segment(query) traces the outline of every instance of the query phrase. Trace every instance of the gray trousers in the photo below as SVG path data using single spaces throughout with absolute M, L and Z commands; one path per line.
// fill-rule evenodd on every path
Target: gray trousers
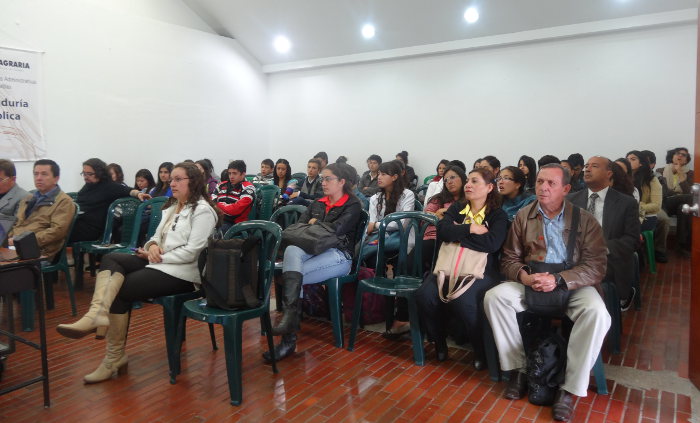
M 587 396 L 590 373 L 599 353 L 606 334 L 611 324 L 611 319 L 604 302 L 594 287 L 588 286 L 571 291 L 567 315 L 574 323 L 567 348 L 567 364 L 565 380 L 561 388 L 575 395 L 582 397 Z M 491 325 L 498 352 L 502 370 L 506 371 L 526 368 L 526 356 L 516 314 L 526 310 L 524 295 L 524 285 L 517 282 L 503 282 L 486 293 L 484 301 L 485 313 Z

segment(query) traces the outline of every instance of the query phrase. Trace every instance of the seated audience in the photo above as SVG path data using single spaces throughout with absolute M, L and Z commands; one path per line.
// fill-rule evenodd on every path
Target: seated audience
M 316 284 L 331 278 L 347 275 L 351 269 L 355 247 L 354 242 L 358 224 L 362 211 L 360 202 L 352 193 L 351 186 L 357 171 L 351 166 L 344 164 L 331 164 L 322 171 L 321 176 L 324 196 L 312 202 L 307 209 L 300 217 L 298 222 L 313 224 L 321 223 L 330 224 L 335 231 L 336 242 L 333 247 L 318 255 L 312 255 L 295 245 L 288 245 L 284 252 L 283 269 L 283 293 L 282 300 L 284 313 L 277 326 L 272 329 L 274 335 L 282 335 L 281 343 L 275 346 L 274 353 L 277 360 L 284 359 L 295 352 L 297 338 L 296 333 L 301 312 L 300 297 L 302 284 Z M 266 361 L 272 360 L 268 351 L 262 355 Z
M 640 197 L 639 208 L 640 206 L 641 231 L 655 231 L 658 221 L 657 215 L 661 209 L 662 199 L 662 189 L 657 177 L 653 173 L 649 165 L 647 157 L 639 151 L 634 150 L 627 153 L 626 157 L 630 163 L 633 174 L 634 184 L 640 193 Z M 656 260 L 662 262 L 666 262 L 665 251 L 666 240 L 664 239 L 657 242 L 656 237 L 661 234 L 655 233 Z
M 345 156 L 339 156 L 336 160 L 335 164 L 347 164 L 348 158 Z
M 560 160 L 555 156 L 551 155 L 544 155 L 539 159 L 537 163 L 539 168 L 541 168 L 545 165 L 554 163 L 555 164 L 560 164 Z
M 0 159 L 0 242 L 4 242 L 8 233 L 16 220 L 16 214 L 20 200 L 28 195 L 28 192 L 21 188 L 16 182 L 16 169 L 12 161 L 4 159 Z
M 320 151 L 312 158 L 321 160 L 319 171 L 319 173 L 327 166 L 328 162 L 328 156 L 326 152 L 322 151 Z
M 273 184 L 279 187 L 283 193 L 287 187 L 287 185 L 292 178 L 292 171 L 289 162 L 285 159 L 281 158 L 277 160 L 275 165 L 275 169 L 273 177 Z
M 20 201 L 16 221 L 9 234 L 8 245 L 13 245 L 13 237 L 26 232 L 34 232 L 41 253 L 48 261 L 52 261 L 54 257 L 61 249 L 67 237 L 75 212 L 75 206 L 71 198 L 61 190 L 58 184 L 60 173 L 59 165 L 52 160 L 43 159 L 35 161 L 33 171 L 36 190 L 33 194 L 28 195 Z
M 569 155 L 567 161 L 571 168 L 571 191 L 576 192 L 585 189 L 586 185 L 583 179 L 583 175 L 582 170 L 584 166 L 584 160 L 582 155 L 578 153 L 574 153 Z
M 535 196 L 525 191 L 526 178 L 522 171 L 518 168 L 513 166 L 508 166 L 501 171 L 500 175 L 496 180 L 498 186 L 498 190 L 502 198 L 502 203 L 501 207 L 508 217 L 509 222 L 513 221 L 518 211 L 535 200 Z
M 627 195 L 633 198 L 637 203 L 637 198 L 635 198 L 636 189 L 633 184 L 631 174 L 628 174 L 626 170 L 625 164 L 615 161 L 612 165 L 612 171 L 611 188 L 612 188 L 619 192 Z
M 490 171 L 497 178 L 499 175 L 501 164 L 499 160 L 493 156 L 489 155 L 480 159 L 479 163 L 475 167 L 483 168 Z
M 655 174 L 656 160 L 656 154 L 649 150 L 642 150 L 641 154 L 645 156 L 654 177 L 658 179 L 662 189 L 662 206 L 657 213 L 657 223 L 654 231 L 655 253 L 656 261 L 666 263 L 667 261 L 667 239 L 671 224 L 669 215 L 668 215 L 663 207 L 665 195 L 664 186 L 665 185 L 663 176 Z
M 606 245 L 602 229 L 594 217 L 585 211 L 581 212 L 578 228 L 571 228 L 571 216 L 574 205 L 564 200 L 570 188 L 570 175 L 558 164 L 549 164 L 540 168 L 536 181 L 537 201 L 527 206 L 516 217 L 511 227 L 501 255 L 501 270 L 507 280 L 485 293 L 484 308 L 493 331 L 502 370 L 511 372 L 505 395 L 506 400 L 523 398 L 527 390 L 526 356 L 516 314 L 526 310 L 525 285 L 536 291 L 550 292 L 558 285 L 566 287 L 571 293 L 566 314 L 574 323 L 568 342 L 565 378 L 556 395 L 553 407 L 553 418 L 559 421 L 570 421 L 575 403 L 572 394 L 581 397 L 587 396 L 590 374 L 610 325 L 610 317 L 600 293 L 596 290 L 603 278 L 606 265 Z M 562 263 L 566 260 L 566 233 L 574 229 L 578 234 L 574 256 L 576 262 L 574 266 L 557 274 L 530 272 L 531 262 Z
M 142 200 L 150 198 L 149 195 L 112 181 L 107 171 L 107 164 L 98 158 L 92 158 L 84 161 L 82 174 L 85 184 L 78 193 L 76 201 L 80 207 L 81 212 L 70 236 L 70 242 L 85 241 L 99 240 L 104 230 L 109 205 L 118 198 L 132 196 Z
M 147 193 L 151 191 L 156 185 L 152 174 L 149 169 L 141 169 L 136 173 L 135 178 L 134 189 L 138 190 L 143 193 Z
M 207 189 L 207 193 L 211 196 L 215 191 L 218 185 L 218 181 L 213 175 L 213 167 L 211 163 L 208 159 L 202 159 L 195 162 L 195 164 L 202 174 L 204 178 Z
M 401 166 L 395 161 L 391 161 L 380 164 L 377 176 L 379 191 L 370 198 L 369 211 L 369 222 L 367 230 L 368 236 L 366 241 L 368 245 L 364 247 L 362 260 L 370 259 L 367 266 L 373 268 L 378 247 L 378 233 L 380 221 L 386 216 L 392 213 L 402 211 L 413 211 L 415 206 L 415 194 L 405 187 L 405 179 L 401 174 Z M 387 235 L 385 241 L 385 253 L 398 251 L 400 242 L 397 222 L 392 222 L 387 228 Z M 415 240 L 412 236 L 408 242 L 414 244 Z M 412 244 L 408 250 L 412 249 Z
M 198 259 L 217 223 L 218 213 L 210 199 L 205 196 L 206 186 L 200 172 L 194 164 L 180 163 L 172 169 L 172 196 L 163 207 L 163 216 L 153 237 L 135 255 L 115 253 L 104 256 L 95 283 L 95 289 L 89 311 L 79 320 L 72 324 L 61 324 L 56 329 L 62 336 L 77 339 L 96 331 L 101 335 L 106 331 L 106 355 L 96 370 L 84 377 L 84 383 L 95 383 L 107 380 L 126 371 L 128 362 L 125 347 L 129 321 L 129 314 L 133 302 L 157 297 L 194 291 L 201 284 L 198 266 Z
M 537 166 L 535 161 L 532 157 L 525 155 L 520 157 L 518 164 L 518 168 L 523 172 L 526 177 L 526 184 L 524 188 L 524 191 L 534 195 L 535 180 L 537 171 Z
M 358 185 L 359 190 L 366 196 L 370 197 L 378 192 L 377 180 L 379 167 L 382 163 L 382 158 L 374 153 L 367 160 L 367 165 L 369 170 L 364 173 L 361 178 Z
M 431 273 L 426 279 L 415 294 L 421 321 L 425 326 L 429 340 L 434 342 L 438 361 L 446 361 L 448 353 L 446 341 L 448 323 L 447 312 L 454 313 L 465 326 L 474 349 L 474 368 L 479 371 L 485 367 L 485 360 L 482 329 L 483 325 L 483 300 L 485 293 L 499 282 L 498 254 L 506 237 L 508 221 L 507 215 L 500 207 L 500 198 L 494 183 L 495 175 L 486 168 L 478 168 L 471 171 L 464 186 L 465 203 L 454 201 L 437 225 L 437 239 L 442 242 L 457 242 L 463 247 L 488 254 L 487 262 L 483 278 L 475 280 L 470 288 L 460 296 L 445 304 L 440 300 L 436 275 Z
M 407 183 L 407 188 L 414 190 L 418 187 L 418 178 L 415 173 L 414 169 L 408 165 L 408 151 L 402 151 L 395 155 L 396 160 L 400 160 L 403 164 L 405 168 Z
M 611 282 L 616 286 L 623 311 L 629 309 L 636 291 L 631 285 L 630 275 L 634 275 L 634 253 L 639 243 L 640 229 L 638 205 L 631 195 L 624 195 L 611 187 L 613 175 L 613 162 L 606 158 L 597 156 L 589 159 L 585 166 L 583 174 L 587 189 L 575 193 L 569 194 L 568 199 L 575 205 L 591 213 L 602 227 L 607 249 L 607 268 L 604 280 Z
M 164 162 L 159 166 L 158 175 L 158 181 L 155 187 L 150 192 L 151 197 L 158 197 L 163 196 L 170 197 L 172 196 L 172 192 L 170 188 L 170 174 L 173 168 L 173 163 L 169 162 Z
M 430 199 L 435 195 L 441 191 L 444 185 L 443 180 L 442 182 L 443 175 L 450 163 L 447 159 L 442 159 L 438 164 L 436 168 L 436 174 L 433 178 L 429 183 L 425 195 L 424 203 L 424 207 L 426 207 Z
M 124 181 L 124 173 L 120 165 L 115 163 L 110 163 L 107 167 L 107 169 L 112 180 L 112 181 L 123 185 L 128 186 Z
M 268 185 L 274 183 L 274 171 L 275 163 L 270 159 L 264 159 L 261 163 L 261 172 L 255 176 L 253 180 L 253 184 Z
M 662 187 L 664 195 L 663 206 L 669 216 L 677 216 L 677 228 L 676 233 L 677 249 L 686 255 L 690 251 L 691 243 L 691 227 L 692 217 L 681 212 L 683 204 L 693 204 L 691 190 L 694 180 L 694 172 L 689 165 L 691 158 L 687 148 L 680 147 L 668 151 L 667 157 L 667 163 L 662 171 L 663 177 Z
M 256 194 L 254 185 L 245 179 L 247 166 L 243 160 L 234 160 L 228 164 L 228 181 L 220 183 L 212 197 L 212 199 L 216 206 L 223 214 L 223 218 L 221 226 L 221 231 L 225 234 L 228 229 L 234 224 L 248 220 L 249 215 L 254 203 Z
M 292 204 L 308 205 L 314 200 L 321 198 L 323 195 L 323 191 L 321 181 L 319 174 L 321 170 L 322 163 L 320 159 L 313 158 L 308 161 L 307 168 L 307 176 L 303 181 L 299 181 L 298 190 L 293 193 L 290 197 Z
M 618 166 L 627 176 L 627 178 L 632 186 L 632 195 L 639 204 L 640 197 L 639 190 L 634 186 L 634 182 L 633 178 L 632 169 L 630 162 L 625 158 L 619 158 L 614 161 Z M 617 186 L 621 186 L 626 183 L 620 178 L 619 182 L 617 179 L 614 181 Z M 620 188 L 619 192 L 626 192 L 628 191 Z M 617 189 L 616 186 L 613 187 Z

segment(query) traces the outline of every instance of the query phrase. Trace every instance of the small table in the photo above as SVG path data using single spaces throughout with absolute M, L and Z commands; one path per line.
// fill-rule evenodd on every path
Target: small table
M 8 307 L 8 323 L 9 331 L 0 328 L 0 334 L 8 337 L 12 340 L 23 343 L 40 351 L 41 355 L 42 375 L 18 384 L 0 389 L 0 396 L 38 382 L 43 382 L 44 406 L 50 407 L 49 388 L 49 381 L 47 352 L 44 299 L 40 266 L 43 257 L 26 260 L 19 260 L 15 251 L 5 248 L 0 248 L 0 296 L 3 296 Z M 33 289 L 36 294 L 39 315 L 40 337 L 40 344 L 35 343 L 14 333 L 14 320 L 12 302 L 13 294 Z M 0 353 L 11 353 L 13 349 L 8 345 L 1 344 L 4 348 L 0 347 Z

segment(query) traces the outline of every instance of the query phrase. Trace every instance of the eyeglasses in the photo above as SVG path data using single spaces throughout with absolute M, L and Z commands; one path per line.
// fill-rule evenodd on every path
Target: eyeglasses
M 189 178 L 176 177 L 171 179 L 171 183 L 174 182 L 179 183 L 184 180 L 191 179 Z
M 10 176 L 0 179 L 0 183 L 3 183 L 7 181 L 13 177 Z
M 514 181 L 514 179 L 509 177 L 499 177 L 495 179 L 496 184 L 502 180 L 509 181 Z
M 329 182 L 334 180 L 338 180 L 339 179 L 338 177 L 330 176 L 326 176 L 324 177 L 320 177 L 320 181 L 323 182 Z
M 451 176 L 443 178 L 448 182 L 451 182 L 456 179 L 459 178 L 458 176 L 454 175 Z
M 176 215 L 178 216 L 175 216 L 174 222 L 172 227 L 172 231 L 175 231 L 177 222 L 178 222 L 180 215 Z
M 96 173 L 94 172 L 81 172 L 80 174 L 81 176 L 85 176 L 92 177 L 96 175 Z

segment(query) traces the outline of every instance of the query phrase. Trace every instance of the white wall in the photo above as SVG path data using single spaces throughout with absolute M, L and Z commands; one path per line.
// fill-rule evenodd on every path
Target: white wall
M 267 155 L 266 78 L 259 66 L 236 41 L 203 31 L 205 24 L 178 1 L 159 1 L 156 5 L 141 1 L 116 1 L 102 2 L 71 0 L 0 0 L 0 46 L 26 48 L 45 52 L 43 63 L 45 110 L 44 130 L 48 147 L 47 157 L 57 160 L 62 170 L 61 186 L 65 191 L 73 191 L 82 186 L 81 163 L 91 156 L 122 164 L 130 184 L 136 171 L 143 167 L 155 172 L 160 162 L 209 157 L 219 172 L 231 158 L 245 158 L 257 172 L 260 155 Z M 30 163 L 17 163 L 19 183 L 26 189 L 33 188 Z M 166 22 L 154 20 L 154 16 L 162 16 Z
M 318 150 L 325 149 L 333 161 L 340 153 L 348 156 L 352 164 L 365 171 L 365 158 L 371 153 L 379 153 L 386 161 L 402 150 L 410 152 L 409 160 L 420 177 L 433 173 L 439 158 L 460 159 L 469 165 L 478 157 L 493 153 L 506 165 L 515 164 L 519 156 L 526 153 L 536 158 L 549 153 L 562 158 L 579 151 L 585 158 L 598 154 L 616 158 L 633 149 L 651 149 L 662 163 L 666 149 L 682 145 L 693 148 L 696 51 L 696 25 L 677 26 L 560 40 L 410 59 L 273 74 L 269 81 L 270 113 L 270 149 L 289 159 L 296 171 Z

